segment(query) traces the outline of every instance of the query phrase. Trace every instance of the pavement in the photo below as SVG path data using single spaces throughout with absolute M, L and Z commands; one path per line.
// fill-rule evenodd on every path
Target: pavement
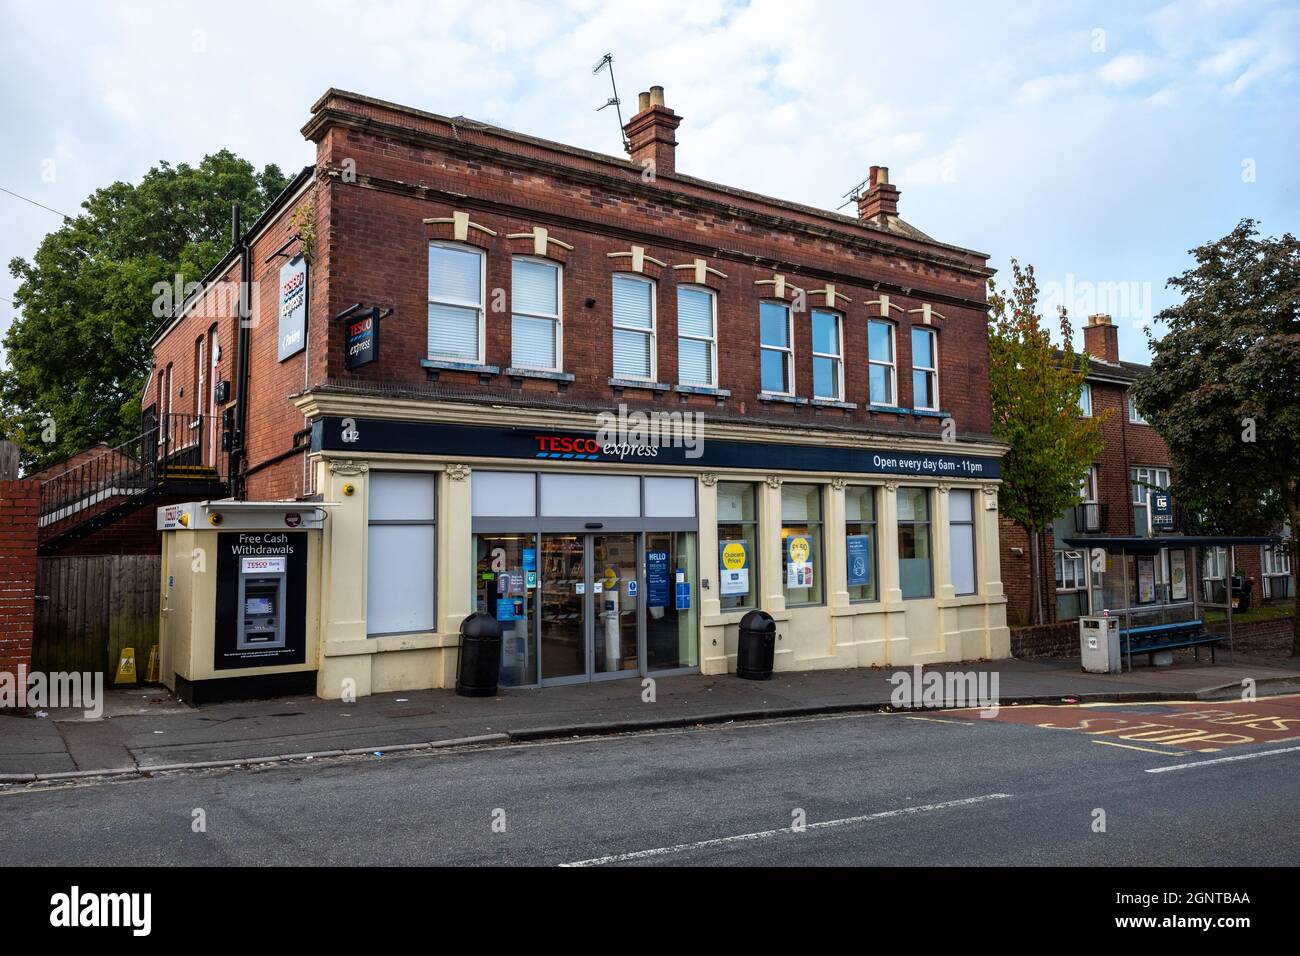
M 789 718 L 888 709 L 895 687 L 889 681 L 896 667 L 777 673 L 771 681 L 753 682 L 734 677 L 694 675 L 656 679 L 652 696 L 638 679 L 535 689 L 504 689 L 495 698 L 463 698 L 448 689 L 383 693 L 347 703 L 299 697 L 187 707 L 160 688 L 110 690 L 102 718 L 88 719 L 78 710 L 52 710 L 45 716 L 0 716 L 0 785 L 101 775 L 136 775 L 234 765 L 469 745 L 510 743 L 776 718 Z M 1074 661 L 1012 660 L 960 663 L 925 670 L 996 675 L 1000 705 L 1228 699 L 1241 696 L 1243 681 L 1252 680 L 1259 695 L 1300 691 L 1300 660 L 1238 656 L 1230 663 L 1194 664 L 1189 657 L 1163 668 L 1138 667 L 1122 675 L 1086 675 Z
M 1001 715 L 1035 714 L 1032 720 L 986 719 L 973 713 L 876 711 L 712 724 L 639 733 L 577 737 L 184 772 L 37 783 L 0 788 L 0 827 L 7 856 L 30 866 L 424 865 L 877 866 L 1065 865 L 1084 866 L 1294 866 L 1300 859 L 1300 744 L 1300 694 L 1218 704 L 1092 704 L 1004 708 Z M 1187 752 L 1187 732 L 1217 728 L 1253 738 L 1213 754 Z M 1146 915 L 1097 896 L 1090 906 L 1067 908 L 1070 932 L 1113 915 Z M 1168 869 L 1122 889 L 1173 888 Z M 1239 890 L 1237 880 L 1202 887 L 1193 876 L 1189 890 Z M 1286 721 L 1292 741 L 1259 735 Z M 1188 912 L 1226 916 L 1233 908 L 1217 905 Z M 1148 729 L 1155 722 L 1167 729 L 1158 741 Z

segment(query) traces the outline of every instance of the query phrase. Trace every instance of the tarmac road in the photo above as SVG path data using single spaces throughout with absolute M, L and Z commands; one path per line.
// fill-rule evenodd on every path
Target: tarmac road
M 1030 721 L 1009 708 L 995 721 L 965 713 L 859 714 L 443 752 L 384 756 L 107 781 L 0 788 L 0 839 L 9 862 L 75 865 L 259 864 L 610 865 L 1294 865 L 1300 861 L 1300 740 L 1244 743 L 1209 753 L 1098 736 L 1039 725 L 1073 726 L 1085 708 L 1050 708 Z

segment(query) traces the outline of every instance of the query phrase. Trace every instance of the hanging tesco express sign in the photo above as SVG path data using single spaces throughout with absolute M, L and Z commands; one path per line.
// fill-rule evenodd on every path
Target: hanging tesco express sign
M 885 474 L 973 479 L 997 479 L 1000 475 L 998 458 L 969 455 L 710 439 L 692 447 L 599 441 L 597 434 L 520 428 L 504 428 L 374 419 L 327 417 L 313 423 L 312 448 L 313 452 L 384 453 L 606 463 L 637 461 L 669 466 L 807 471 L 853 474 Z

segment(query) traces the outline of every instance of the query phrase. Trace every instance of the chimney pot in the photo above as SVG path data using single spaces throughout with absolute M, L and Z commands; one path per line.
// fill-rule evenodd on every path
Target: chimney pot
M 630 146 L 631 160 L 644 168 L 648 163 L 655 173 L 675 174 L 675 131 L 682 119 L 664 104 L 664 87 L 656 85 L 639 95 L 639 112 L 623 127 Z
M 897 188 L 889 184 L 888 167 L 882 166 L 871 166 L 867 180 L 868 188 L 857 198 L 860 221 L 874 220 L 890 216 L 897 217 L 897 205 L 900 192 Z

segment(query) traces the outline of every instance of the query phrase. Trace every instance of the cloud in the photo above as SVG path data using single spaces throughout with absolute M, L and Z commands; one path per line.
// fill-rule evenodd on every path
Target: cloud
M 318 95 L 332 85 L 450 115 L 462 114 L 617 156 L 622 147 L 612 110 L 595 111 L 611 95 L 608 76 L 590 74 L 597 57 L 612 51 L 625 119 L 634 111 L 637 92 L 659 83 L 682 121 L 677 168 L 700 177 L 833 210 L 873 163 L 887 165 L 904 190 L 901 214 L 935 238 L 992 252 L 999 268 L 1013 255 L 1054 276 L 1151 283 L 1156 311 L 1170 299 L 1163 280 L 1186 266 L 1186 249 L 1227 232 L 1241 215 L 1257 215 L 1279 232 L 1300 215 L 1297 131 L 1277 118 L 1294 112 L 1297 15 L 1286 4 L 1086 2 L 1068 9 L 1003 0 L 968 6 L 930 0 L 890 6 L 783 0 L 661 0 L 653 5 L 593 0 L 376 0 L 367 4 L 320 0 L 308 17 L 243 0 L 212 8 L 126 3 L 81 8 L 75 17 L 31 0 L 10 4 L 0 44 L 0 89 L 6 99 L 5 150 L 0 153 L 0 184 L 55 208 L 73 209 L 92 189 L 118 179 L 135 180 L 160 159 L 191 162 L 224 145 L 255 162 L 295 170 L 315 155 L 298 133 Z M 58 218 L 0 194 L 0 259 L 29 255 Z M 1245 155 L 1258 162 L 1259 180 L 1246 189 L 1239 175 Z M 1145 344 L 1124 330 L 1123 349 L 1140 357 Z M 57 159 L 56 181 L 42 180 L 42 162 Z M 15 282 L 0 274 L 0 296 L 11 298 Z M 1104 31 L 1105 51 L 1094 52 L 1097 30 Z
M 1099 73 L 1104 82 L 1112 86 L 1122 88 L 1131 86 L 1149 78 L 1160 70 L 1157 62 L 1150 57 L 1140 54 L 1125 54 L 1114 57 L 1099 69 Z

